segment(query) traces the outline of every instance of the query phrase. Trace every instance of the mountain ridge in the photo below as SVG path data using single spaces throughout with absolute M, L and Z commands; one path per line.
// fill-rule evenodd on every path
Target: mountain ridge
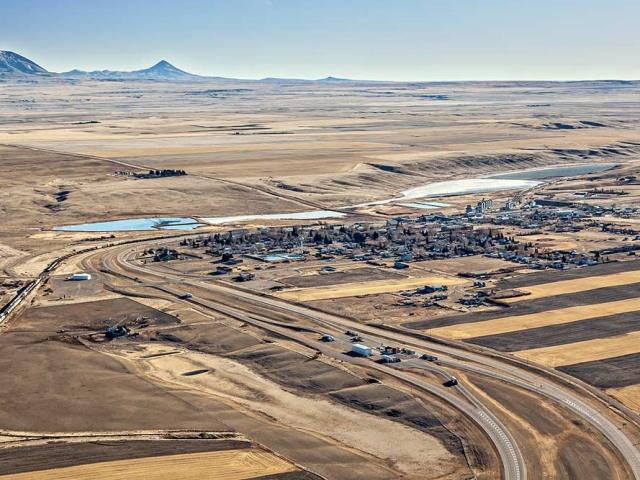
M 390 84 L 394 83 L 439 85 L 477 83 L 515 85 L 564 83 L 585 86 L 619 87 L 640 85 L 640 80 L 621 80 L 611 79 L 589 80 L 546 81 L 542 80 L 536 81 L 519 80 L 501 81 L 409 81 L 401 82 L 381 80 L 363 80 L 349 79 L 330 76 L 319 79 L 303 79 L 268 77 L 260 79 L 243 79 L 215 76 L 203 76 L 187 72 L 176 67 L 167 61 L 162 60 L 148 68 L 134 71 L 104 70 L 87 71 L 76 69 L 60 73 L 48 71 L 30 59 L 11 51 L 0 51 L 0 79 L 4 80 L 14 78 L 23 80 L 33 78 L 89 79 L 110 81 L 131 80 L 172 81 L 205 81 L 209 80 L 251 82 L 282 84 L 333 84 L 348 83 L 371 84 Z
M 61 76 L 69 78 L 109 78 L 132 79 L 167 80 L 193 80 L 205 78 L 185 71 L 178 68 L 165 60 L 162 60 L 150 67 L 145 69 L 130 71 L 117 71 L 107 70 L 85 71 L 77 69 L 60 73 Z
M 0 76 L 18 76 L 33 75 L 48 76 L 52 74 L 31 60 L 14 52 L 8 51 L 0 51 Z

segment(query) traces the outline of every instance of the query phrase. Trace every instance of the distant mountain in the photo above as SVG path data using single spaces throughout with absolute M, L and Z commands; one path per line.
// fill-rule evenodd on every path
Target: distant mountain
M 354 82 L 354 80 L 341 78 L 331 77 L 333 76 L 329 76 L 327 77 L 322 79 L 316 80 L 316 82 L 329 83 L 352 82 Z
M 246 80 L 221 77 L 201 76 L 184 71 L 163 60 L 149 68 L 135 71 L 114 71 L 110 70 L 86 71 L 76 69 L 62 73 L 50 72 L 29 59 L 10 51 L 0 51 L 0 80 L 16 78 L 21 80 L 43 78 L 91 79 L 116 81 L 125 80 L 180 81 L 234 81 L 297 85 L 320 84 L 353 83 L 364 84 L 389 84 L 397 82 L 370 80 L 356 80 L 329 76 L 318 80 L 267 77 L 259 80 Z M 527 86 L 564 84 L 576 87 L 595 88 L 615 88 L 640 85 L 640 81 L 612 80 L 589 80 L 585 81 L 566 81 L 562 82 L 554 81 L 459 82 L 407 82 L 413 85 L 450 85 L 464 83 L 480 83 L 496 87 L 517 86 Z
M 312 80 L 306 79 L 283 78 L 269 77 L 258 80 L 259 82 L 270 83 L 302 84 L 332 83 L 360 83 L 375 84 L 394 83 L 392 82 L 373 80 L 356 80 L 329 76 L 324 78 Z
M 192 74 L 177 68 L 165 60 L 162 60 L 150 68 L 133 72 L 136 76 L 142 76 L 146 78 L 173 79 L 181 79 L 200 78 L 198 75 Z
M 89 72 L 76 69 L 68 72 L 61 73 L 62 76 L 70 78 L 85 78 L 108 79 L 130 79 L 153 80 L 194 80 L 203 79 L 204 77 L 192 74 L 177 68 L 165 60 L 162 60 L 150 68 L 134 71 L 114 71 L 106 70 Z
M 49 76 L 52 74 L 34 62 L 16 53 L 8 51 L 0 51 L 0 76 L 17 76 L 34 75 Z

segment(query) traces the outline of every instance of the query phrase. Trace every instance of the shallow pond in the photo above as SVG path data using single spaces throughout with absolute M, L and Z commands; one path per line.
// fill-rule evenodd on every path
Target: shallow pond
M 608 170 L 617 166 L 617 164 L 580 164 L 576 165 L 558 166 L 525 170 L 489 175 L 483 178 L 511 179 L 518 180 L 537 180 L 553 178 L 577 176 L 604 171 Z
M 363 207 L 433 197 L 442 197 L 510 190 L 527 189 L 541 184 L 545 179 L 576 176 L 604 171 L 617 166 L 617 164 L 580 164 L 576 165 L 557 166 L 517 171 L 488 175 L 483 177 L 437 182 L 416 187 L 400 192 L 401 196 L 393 198 L 356 205 L 352 207 Z M 401 205 L 416 208 L 432 208 L 427 205 L 436 205 L 438 202 L 422 202 L 418 203 L 405 203 Z
M 299 220 L 331 218 L 340 218 L 346 216 L 344 213 L 326 210 L 318 210 L 316 211 L 300 212 L 296 213 L 280 214 L 246 215 L 222 217 L 210 217 L 202 218 L 201 220 L 210 224 L 219 224 L 241 222 L 251 220 Z
M 87 232 L 106 232 L 129 231 L 144 231 L 161 229 L 166 230 L 191 230 L 204 225 L 193 218 L 183 217 L 163 217 L 159 218 L 141 218 L 91 223 L 54 227 L 53 230 L 60 231 Z

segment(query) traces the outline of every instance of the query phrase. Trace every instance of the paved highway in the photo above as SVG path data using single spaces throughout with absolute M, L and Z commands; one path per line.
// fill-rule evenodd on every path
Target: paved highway
M 375 363 L 370 360 L 346 355 L 317 340 L 311 340 L 293 332 L 289 329 L 261 319 L 242 310 L 199 298 L 195 297 L 189 299 L 190 302 L 239 320 L 279 334 L 323 353 L 323 355 L 383 372 L 415 387 L 436 395 L 466 414 L 476 422 L 487 434 L 497 449 L 501 458 L 506 480 L 526 480 L 526 467 L 519 448 L 511 435 L 498 419 L 462 386 L 456 386 L 469 401 L 468 404 L 447 391 L 403 372 L 393 370 Z M 126 274 L 125 269 L 144 276 L 149 274 L 162 278 L 161 283 L 148 284 L 159 290 L 178 296 L 182 296 L 185 292 L 166 285 L 166 280 L 170 279 L 190 284 L 197 284 L 192 281 L 185 281 L 173 275 L 164 275 L 129 263 L 126 258 L 132 251 L 128 249 L 123 252 L 112 252 L 106 258 L 104 264 L 106 268 L 114 273 L 136 279 L 135 274 Z M 440 372 L 447 381 L 452 377 L 442 370 Z M 198 281 L 197 287 L 202 287 Z
M 387 343 L 395 342 L 451 356 L 451 359 L 443 359 L 443 363 L 459 368 L 491 376 L 529 390 L 555 401 L 579 415 L 609 439 L 627 461 L 636 479 L 640 480 L 640 452 L 623 432 L 606 417 L 597 410 L 571 393 L 560 388 L 540 376 L 483 356 L 451 347 L 423 341 L 411 336 L 363 325 L 334 315 L 330 315 L 300 306 L 287 303 L 272 297 L 265 297 L 242 290 L 221 285 L 182 278 L 176 275 L 159 273 L 128 262 L 125 257 L 132 251 L 128 250 L 108 254 L 105 266 L 120 275 L 124 268 L 140 275 L 149 275 L 206 289 L 251 304 L 256 304 L 305 317 L 318 325 L 336 330 L 351 329 L 369 335 L 384 339 Z M 506 469 L 510 478 L 525 478 L 524 462 L 504 459 L 512 454 L 509 444 L 518 452 L 514 442 L 507 437 L 507 441 L 501 441 L 503 462 L 512 464 Z M 488 423 L 486 418 L 483 422 L 483 428 Z M 514 467 L 514 463 L 521 466 Z M 502 429 L 506 436 L 506 430 Z

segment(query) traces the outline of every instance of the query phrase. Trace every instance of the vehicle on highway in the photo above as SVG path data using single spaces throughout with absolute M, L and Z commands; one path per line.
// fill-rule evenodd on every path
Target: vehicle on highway
M 401 362 L 401 358 L 397 357 L 398 356 L 382 355 L 381 358 L 380 362 L 383 363 L 396 363 Z
M 373 354 L 372 349 L 372 348 L 364 345 L 358 344 L 357 343 L 352 345 L 351 349 L 351 353 L 358 355 L 358 356 L 367 357 L 371 356 Z
M 431 361 L 436 361 L 438 358 L 436 356 L 425 353 L 420 358 L 424 360 Z

